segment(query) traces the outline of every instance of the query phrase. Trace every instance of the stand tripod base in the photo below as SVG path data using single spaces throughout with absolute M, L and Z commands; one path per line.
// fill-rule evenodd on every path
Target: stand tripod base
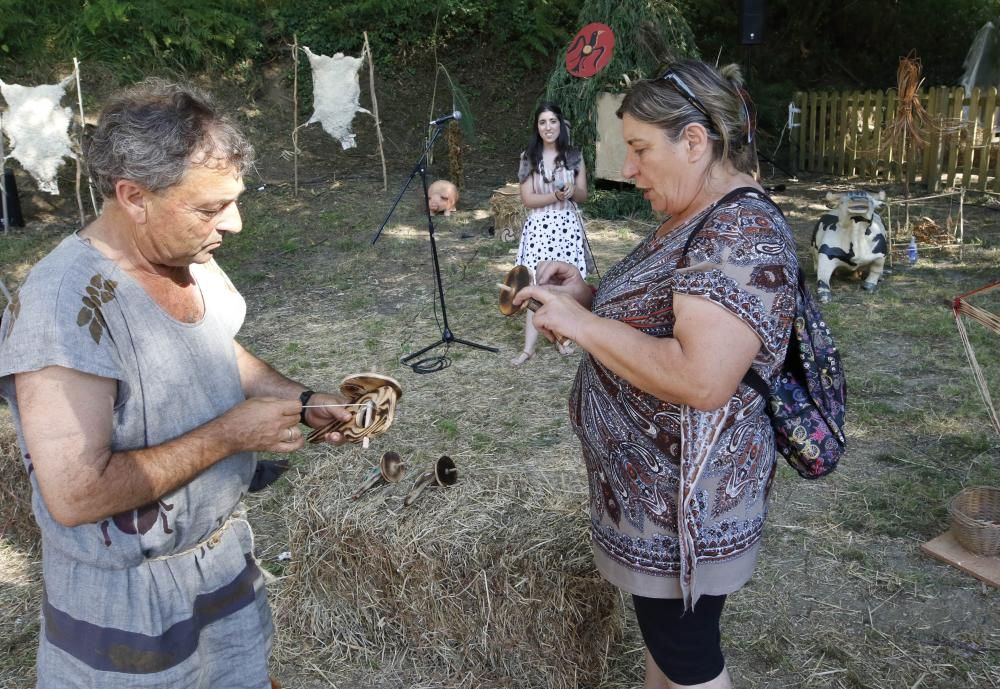
M 439 346 L 447 344 L 456 343 L 471 347 L 477 349 L 494 353 L 498 353 L 499 349 L 495 347 L 479 344 L 456 337 L 446 328 L 439 340 L 423 348 L 400 359 L 400 362 L 405 364 L 427 352 Z

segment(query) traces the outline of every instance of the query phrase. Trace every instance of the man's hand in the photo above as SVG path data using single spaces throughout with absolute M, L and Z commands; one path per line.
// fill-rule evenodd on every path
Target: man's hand
M 292 400 L 264 397 L 254 397 L 238 404 L 217 419 L 217 424 L 209 423 L 206 428 L 217 426 L 219 432 L 232 443 L 231 447 L 233 452 L 246 451 L 262 451 L 280 453 L 288 453 L 301 448 L 304 444 L 303 435 L 298 427 L 299 415 L 302 405 L 296 400 Z
M 358 408 L 351 406 L 322 406 L 326 405 L 345 405 L 350 401 L 338 393 L 316 393 L 311 396 L 304 410 L 306 423 L 313 428 L 320 428 L 333 421 L 350 422 L 353 418 Z M 341 444 L 346 440 L 340 432 L 331 431 L 323 436 L 323 441 L 335 445 Z

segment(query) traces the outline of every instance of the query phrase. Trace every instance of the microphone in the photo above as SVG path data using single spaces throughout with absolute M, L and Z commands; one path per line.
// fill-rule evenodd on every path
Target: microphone
M 443 124 L 452 120 L 456 120 L 457 121 L 462 119 L 462 112 L 456 110 L 451 113 L 447 115 L 442 116 L 430 122 L 428 126 L 438 126 Z

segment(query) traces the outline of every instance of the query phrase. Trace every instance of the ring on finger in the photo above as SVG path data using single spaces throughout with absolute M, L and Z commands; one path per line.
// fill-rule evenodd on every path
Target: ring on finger
M 292 442 L 294 437 L 293 432 L 291 428 L 286 428 L 287 435 L 287 439 L 286 442 Z

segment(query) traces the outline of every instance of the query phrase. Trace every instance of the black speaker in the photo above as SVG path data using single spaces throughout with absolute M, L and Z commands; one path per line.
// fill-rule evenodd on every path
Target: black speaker
M 766 0 L 739 0 L 739 11 L 738 32 L 741 45 L 757 45 L 763 42 L 766 15 Z

